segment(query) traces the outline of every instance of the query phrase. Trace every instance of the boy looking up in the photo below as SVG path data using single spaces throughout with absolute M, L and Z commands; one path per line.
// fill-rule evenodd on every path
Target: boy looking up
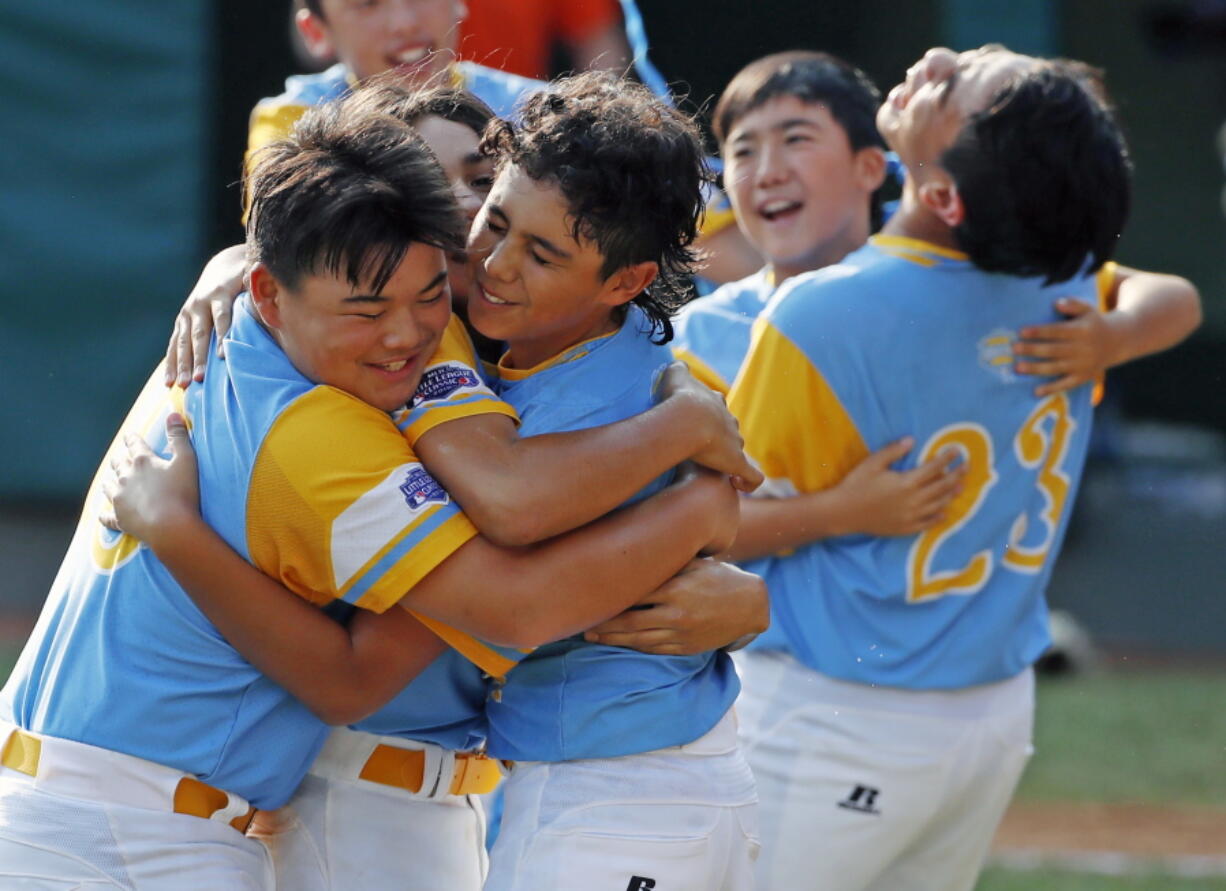
M 1134 273 L 1108 264 L 1127 214 L 1130 192 L 1128 155 L 1095 73 L 1077 63 L 1045 61 L 987 47 L 962 54 L 936 48 L 915 64 L 878 112 L 878 130 L 908 168 L 900 209 L 878 237 L 834 267 L 793 278 L 776 294 L 755 325 L 751 347 L 729 398 L 744 427 L 749 451 L 776 487 L 807 493 L 830 487 L 873 450 L 906 434 L 920 444 L 904 468 L 952 448 L 964 468 L 962 487 L 937 523 L 918 535 L 885 539 L 856 535 L 810 543 L 770 561 L 766 570 L 777 634 L 743 661 L 742 729 L 764 800 L 764 849 L 757 880 L 766 889 L 970 889 L 1031 747 L 1034 661 L 1049 644 L 1043 596 L 1081 474 L 1092 413 L 1090 380 L 1081 373 L 1034 387 L 1012 367 L 1036 329 L 1053 332 L 1057 299 L 1092 308 L 1114 291 L 1119 308 L 1099 318 L 1128 355 L 1165 348 L 1185 336 L 1198 319 L 1196 291 L 1180 279 Z M 1043 346 L 1047 374 L 1063 374 L 1065 360 Z

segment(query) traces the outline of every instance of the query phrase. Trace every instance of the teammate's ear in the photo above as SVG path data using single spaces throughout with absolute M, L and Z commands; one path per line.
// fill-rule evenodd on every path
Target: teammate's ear
M 325 21 L 305 7 L 297 11 L 294 20 L 295 25 L 306 49 L 315 58 L 321 60 L 328 60 L 333 57 L 334 51 L 327 26 Z
M 605 281 L 599 301 L 611 307 L 622 305 L 631 301 L 646 289 L 657 277 L 659 270 L 658 264 L 653 260 L 625 266 L 615 272 Z
M 265 325 L 271 328 L 281 327 L 280 302 L 283 298 L 281 285 L 266 265 L 258 261 L 251 268 L 247 276 L 248 289 L 256 312 Z
M 880 188 L 886 178 L 886 157 L 883 150 L 875 146 L 869 146 L 856 151 L 853 163 L 853 174 L 857 186 L 862 189 L 871 193 Z
M 919 186 L 918 195 L 920 203 L 951 229 L 961 224 L 965 217 L 965 208 L 956 185 L 951 178 L 943 175 L 931 178 Z

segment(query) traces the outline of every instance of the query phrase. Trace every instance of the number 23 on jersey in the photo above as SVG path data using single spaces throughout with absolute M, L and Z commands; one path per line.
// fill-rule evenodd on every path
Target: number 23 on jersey
M 920 464 L 951 448 L 959 453 L 968 468 L 961 493 L 948 506 L 944 519 L 920 535 L 910 549 L 907 562 L 907 602 L 915 603 L 951 594 L 973 594 L 979 591 L 993 574 L 995 556 L 989 548 L 975 553 L 961 568 L 935 572 L 931 566 L 943 543 L 975 518 L 999 479 L 996 469 L 994 445 L 986 429 L 975 423 L 957 423 L 938 430 L 926 443 L 919 457 Z M 1035 543 L 1024 544 L 1031 521 L 1029 509 L 1020 514 L 1012 525 L 1002 561 L 1003 568 L 1030 575 L 1039 572 L 1052 548 L 1072 485 L 1063 468 L 1076 422 L 1071 418 L 1067 396 L 1060 392 L 1040 402 L 1017 431 L 1012 443 L 1013 453 L 1023 468 L 1038 471 L 1036 483 L 1043 500 L 1036 517 L 1043 525 L 1042 537 Z

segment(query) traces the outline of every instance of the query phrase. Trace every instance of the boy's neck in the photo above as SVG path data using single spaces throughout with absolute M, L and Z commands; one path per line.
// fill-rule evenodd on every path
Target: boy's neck
M 502 367 L 520 370 L 530 370 L 542 365 L 582 343 L 614 333 L 620 328 L 624 317 L 619 313 L 612 313 L 582 332 L 565 337 L 545 337 L 533 339 L 524 338 L 508 342 L 506 351 L 500 363 Z
M 960 249 L 952 229 L 919 202 L 912 179 L 908 179 L 905 184 L 898 208 L 881 230 L 882 234 L 906 237 L 924 241 L 937 246 L 956 250 Z
M 795 262 L 768 262 L 767 268 L 773 284 L 777 287 L 791 277 L 808 272 L 816 271 L 841 262 L 844 258 L 864 245 L 867 241 L 870 231 L 869 219 L 866 211 L 862 219 L 858 217 L 847 228 L 819 246 L 803 260 Z

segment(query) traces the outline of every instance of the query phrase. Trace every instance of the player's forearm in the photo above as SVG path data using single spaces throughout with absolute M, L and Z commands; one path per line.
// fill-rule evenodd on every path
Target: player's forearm
M 1119 285 L 1114 308 L 1105 318 L 1113 333 L 1114 347 L 1111 358 L 1112 366 L 1165 350 L 1179 343 L 1200 325 L 1202 317 L 1199 293 L 1189 281 L 1177 276 L 1128 270 Z
M 821 539 L 850 533 L 853 521 L 849 504 L 837 488 L 780 498 L 742 498 L 740 520 L 735 541 L 725 558 L 739 562 L 773 555 L 800 547 Z
M 736 496 L 725 481 L 705 478 L 681 483 L 653 497 L 573 532 L 529 548 L 505 550 L 476 539 L 463 547 L 418 585 L 402 604 L 486 640 L 512 646 L 534 646 L 580 632 L 621 612 L 669 579 L 735 521 Z
M 442 482 L 487 539 L 502 546 L 515 547 L 539 542 L 584 525 L 616 509 L 652 481 L 703 448 L 710 426 L 690 401 L 683 397 L 667 399 L 648 411 L 616 423 L 572 432 L 525 437 L 488 435 L 480 461 L 465 462 L 464 473 L 439 475 Z M 422 451 L 426 466 L 432 468 L 432 452 Z
M 401 647 L 388 646 L 386 634 L 375 636 L 371 625 L 357 624 L 367 643 L 382 641 L 382 647 L 361 646 L 364 640 L 352 637 L 347 629 L 245 561 L 199 517 L 187 517 L 171 532 L 160 535 L 155 554 L 228 642 L 251 664 L 285 688 L 327 723 L 350 723 L 385 703 L 443 649 L 423 627 L 419 636 L 407 636 Z

